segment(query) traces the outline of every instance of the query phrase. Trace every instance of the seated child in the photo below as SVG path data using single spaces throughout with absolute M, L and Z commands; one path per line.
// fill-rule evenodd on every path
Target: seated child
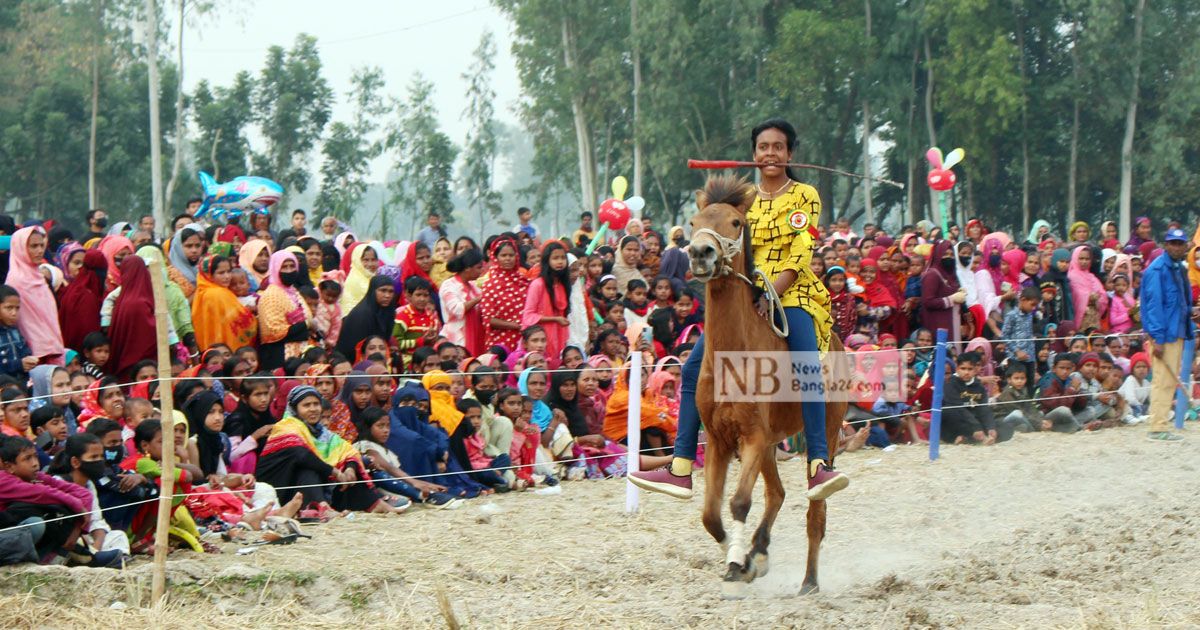
M 456 509 L 461 501 L 445 492 L 445 487 L 419 479 L 415 479 L 402 469 L 399 457 L 385 446 L 391 433 L 391 418 L 379 407 L 367 407 L 360 417 L 359 440 L 354 446 L 361 454 L 375 484 L 381 490 L 436 509 Z
M 977 371 L 982 360 L 981 354 L 967 351 L 958 357 L 955 374 L 945 380 L 943 421 L 942 440 L 956 444 L 967 443 L 977 443 L 987 445 L 995 444 L 998 438 L 998 433 L 995 427 L 992 410 L 987 404 L 988 400 L 986 389 L 977 377 Z
M 1130 359 L 1131 371 L 1122 384 L 1118 392 L 1128 406 L 1135 422 L 1143 421 L 1148 413 L 1151 384 L 1147 377 L 1150 365 L 1148 357 L 1145 353 L 1136 353 Z
M 27 540 L 34 548 L 36 557 L 44 564 L 66 564 L 69 549 L 74 547 L 81 533 L 92 504 L 92 495 L 87 489 L 41 472 L 37 452 L 33 443 L 23 437 L 4 435 L 0 439 L 0 529 L 24 525 L 32 536 Z M 58 518 L 77 514 L 77 518 Z
M 1082 415 L 1088 401 L 1087 397 L 1079 395 L 1080 389 L 1083 385 L 1083 380 L 1075 370 L 1075 355 L 1071 353 L 1054 354 L 1052 369 L 1042 377 L 1038 390 L 1039 403 L 1042 411 L 1050 422 L 1054 431 L 1071 433 L 1079 430 L 1082 426 L 1076 417 Z
M 130 550 L 128 538 L 123 530 L 113 531 L 111 526 L 105 521 L 98 497 L 100 492 L 94 482 L 109 474 L 104 458 L 104 450 L 100 439 L 91 433 L 81 433 L 68 438 L 63 449 L 55 459 L 48 472 L 65 481 L 87 489 L 91 497 L 91 509 L 79 545 L 75 548 L 86 556 L 91 556 L 88 566 L 119 568 L 128 557 Z
M 997 429 L 1002 441 L 1008 440 L 1014 432 L 1026 432 L 1052 429 L 1052 423 L 1044 418 L 1036 403 L 1030 400 L 1027 391 L 1027 369 L 1019 362 L 1013 361 L 1008 364 L 1006 373 L 1007 384 L 993 405 L 995 417 L 999 418 Z
M 63 408 L 50 404 L 38 408 L 30 414 L 30 424 L 35 436 L 34 442 L 38 449 L 50 457 L 56 456 L 62 449 L 68 436 L 68 431 Z

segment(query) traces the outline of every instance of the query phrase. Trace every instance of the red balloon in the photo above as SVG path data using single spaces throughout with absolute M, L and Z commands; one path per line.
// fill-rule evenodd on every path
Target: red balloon
M 621 200 L 611 198 L 605 200 L 601 205 L 598 213 L 600 222 L 609 224 L 610 229 L 615 230 L 623 230 L 628 223 L 631 217 L 631 212 L 628 206 Z
M 951 169 L 933 169 L 928 173 L 927 180 L 928 185 L 933 189 L 939 191 L 947 191 L 954 187 L 956 183 L 956 175 Z

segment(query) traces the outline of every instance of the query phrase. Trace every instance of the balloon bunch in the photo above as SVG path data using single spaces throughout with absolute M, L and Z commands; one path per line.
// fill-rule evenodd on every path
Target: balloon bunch
M 953 150 L 946 156 L 944 162 L 941 150 L 936 146 L 928 150 L 926 154 L 927 159 L 933 168 L 927 175 L 927 183 L 933 189 L 939 191 L 951 190 L 956 183 L 956 175 L 951 169 L 962 161 L 965 156 L 963 148 L 957 148 Z
M 628 180 L 623 176 L 618 176 L 613 179 L 611 186 L 612 197 L 601 203 L 598 213 L 598 218 L 601 223 L 600 227 L 585 252 L 589 255 L 602 243 L 608 230 L 621 230 L 625 228 L 634 213 L 640 212 L 645 207 L 645 200 L 639 195 L 622 200 L 628 188 Z
M 927 182 L 931 189 L 941 192 L 950 191 L 956 184 L 956 176 L 952 168 L 964 159 L 965 153 L 962 148 L 956 148 L 943 158 L 942 151 L 937 147 L 932 147 L 926 153 L 926 157 L 932 167 L 927 176 Z M 943 238 L 948 236 L 947 196 L 941 195 L 939 201 L 939 209 L 941 218 Z

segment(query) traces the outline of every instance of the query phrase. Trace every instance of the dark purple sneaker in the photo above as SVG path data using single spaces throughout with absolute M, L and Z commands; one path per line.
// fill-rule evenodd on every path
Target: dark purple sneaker
M 843 473 L 829 469 L 823 464 L 818 464 L 815 475 L 809 479 L 809 489 L 806 496 L 810 501 L 823 500 L 837 492 L 849 486 L 849 478 Z
M 669 465 L 650 471 L 642 471 L 630 473 L 627 478 L 636 486 L 645 490 L 662 493 L 680 499 L 691 499 L 693 495 L 692 482 L 691 476 L 678 476 L 671 473 Z

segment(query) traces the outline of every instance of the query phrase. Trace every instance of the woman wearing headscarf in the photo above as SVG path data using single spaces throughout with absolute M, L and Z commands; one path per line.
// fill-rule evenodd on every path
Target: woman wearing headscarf
M 265 241 L 255 238 L 245 243 L 241 248 L 238 255 L 239 266 L 246 271 L 251 281 L 251 290 L 256 291 L 261 289 L 267 278 L 269 271 L 269 262 L 272 252 L 269 244 Z
M 1133 254 L 1138 252 L 1142 245 L 1146 243 L 1153 243 L 1151 222 L 1148 217 L 1142 216 L 1135 218 L 1132 233 L 1124 248 L 1125 253 Z
M 360 454 L 353 446 L 321 424 L 322 407 L 320 395 L 311 386 L 298 386 L 289 393 L 284 417 L 274 425 L 258 461 L 256 477 L 278 488 L 279 501 L 286 504 L 297 491 L 304 495 L 304 504 L 321 512 L 340 509 L 388 513 L 394 510 L 380 495 L 371 482 Z M 345 485 L 330 488 L 326 482 L 340 482 Z M 296 486 L 306 486 L 298 489 L 287 489 Z
M 1047 270 L 1039 276 L 1039 287 L 1044 293 L 1052 290 L 1054 294 L 1050 311 L 1043 314 L 1050 322 L 1061 323 L 1069 321 L 1074 327 L 1074 302 L 1071 285 L 1068 275 L 1072 257 L 1071 252 L 1063 247 L 1054 250 L 1049 258 L 1050 262 Z
M 1082 330 L 1093 327 L 1099 328 L 1108 311 L 1108 297 L 1103 283 L 1091 271 L 1093 253 L 1090 247 L 1076 247 L 1072 254 L 1067 277 L 1070 287 L 1074 316 L 1073 320 L 1077 327 Z
M 346 231 L 339 234 L 334 238 L 333 243 L 334 246 L 340 255 L 344 256 L 350 245 L 357 241 L 357 237 L 351 231 Z
M 515 240 L 505 237 L 496 239 L 490 247 L 489 259 L 492 263 L 488 272 L 488 278 L 483 286 L 479 310 L 485 333 L 484 346 L 500 345 L 511 350 L 518 348 L 521 338 L 521 316 L 531 280 L 520 269 L 518 262 L 519 251 Z
M 56 299 L 38 266 L 43 262 L 47 239 L 45 231 L 42 227 L 27 227 L 16 231 L 11 238 L 9 259 L 10 266 L 5 283 L 17 291 L 20 296 L 20 308 L 17 321 L 17 327 L 38 363 L 62 365 L 65 350 L 59 325 L 59 314 Z
M 431 295 L 433 299 L 435 308 L 440 312 L 439 291 L 439 285 L 434 282 L 429 272 L 432 267 L 431 250 L 423 243 L 416 241 L 409 247 L 401 266 L 402 282 L 414 276 L 423 278 L 431 283 Z M 401 293 L 401 301 L 403 304 L 403 293 Z
M 618 294 L 625 295 L 628 291 L 628 284 L 630 280 L 639 280 L 646 282 L 645 278 L 639 269 L 643 252 L 641 242 L 636 236 L 628 235 L 620 239 L 620 245 L 615 255 L 612 273 L 616 277 Z
M 958 264 L 956 253 L 951 242 L 943 240 L 933 245 L 929 264 L 921 278 L 921 325 L 930 330 L 947 329 L 952 342 L 960 342 L 960 310 L 966 299 L 966 293 L 960 286 L 956 272 Z
M 667 277 L 677 296 L 682 294 L 687 287 L 687 274 L 690 268 L 690 260 L 684 249 L 672 248 L 663 253 L 659 272 L 661 277 Z
M 378 266 L 379 260 L 377 252 L 367 244 L 359 242 L 354 244 L 348 253 L 348 257 L 343 259 L 343 266 L 347 272 L 340 301 L 343 313 L 348 313 L 359 303 L 368 292 L 368 288 Z M 364 255 L 371 260 L 364 261 Z
M 261 343 L 259 350 L 260 369 L 268 371 L 282 367 L 285 360 L 300 354 L 303 342 L 309 337 L 309 322 L 312 316 L 308 306 L 295 287 L 301 273 L 295 255 L 290 252 L 283 251 L 274 253 L 270 258 L 269 285 L 261 294 L 258 304 L 259 332 Z
M 452 379 L 446 372 L 439 370 L 434 370 L 425 374 L 421 380 L 421 385 L 429 392 L 430 406 L 430 412 L 429 421 L 440 426 L 448 435 L 452 435 L 463 418 L 463 414 L 457 408 L 450 390 Z
M 235 294 L 228 288 L 232 261 L 225 257 L 209 255 L 203 258 L 198 266 L 197 287 L 191 310 L 197 345 L 204 350 L 220 342 L 232 349 L 237 349 L 251 344 L 257 333 L 258 324 L 254 314 L 239 302 Z
M 169 337 L 172 344 L 181 342 L 186 345 L 190 353 L 194 355 L 199 354 L 201 349 L 196 346 L 194 330 L 191 314 L 191 307 L 186 296 L 178 285 L 170 279 L 168 271 L 162 251 L 159 247 L 152 245 L 146 245 L 137 250 L 137 255 L 143 259 L 148 267 L 157 261 L 161 266 L 168 312 L 170 317 L 169 326 Z M 102 307 L 102 322 L 104 317 Z M 116 292 L 120 291 L 119 287 Z
M 1072 249 L 1081 245 L 1088 244 L 1090 236 L 1090 226 L 1084 221 L 1076 221 L 1070 225 L 1067 235 L 1068 242 L 1064 245 Z
M 347 358 L 355 358 L 356 348 L 361 341 L 373 336 L 381 336 L 386 339 L 390 339 L 395 324 L 396 298 L 395 290 L 391 280 L 382 276 L 375 276 L 369 281 L 368 288 L 363 297 L 342 320 L 343 325 L 335 350 Z
M 68 283 L 73 282 L 83 266 L 83 261 L 86 251 L 82 246 L 74 242 L 67 242 L 59 247 L 53 258 L 54 264 L 62 270 L 65 278 Z M 103 260 L 103 253 L 98 251 L 98 253 Z M 107 262 L 105 262 L 105 268 L 107 268 Z
M 87 334 L 101 330 L 100 313 L 105 294 L 105 285 L 107 273 L 107 260 L 100 250 L 80 250 L 83 255 L 83 267 L 67 287 L 63 289 L 60 295 L 61 303 L 69 307 L 59 310 L 59 322 L 65 348 L 81 348 L 83 339 Z
M 156 328 L 155 304 L 149 271 L 143 259 L 138 256 L 127 256 L 122 263 L 121 275 L 122 279 L 121 292 L 115 302 L 108 332 L 112 350 L 105 372 L 123 378 L 127 370 L 140 361 L 157 358 L 157 338 L 153 332 Z
M 127 256 L 133 254 L 134 250 L 132 242 L 123 236 L 109 236 L 102 239 L 97 249 L 103 253 L 107 262 L 108 277 L 107 278 L 106 291 L 111 291 L 121 285 L 120 264 Z
M 359 430 L 363 411 L 371 405 L 372 378 L 361 370 L 353 370 L 342 382 L 337 398 L 333 403 L 333 409 L 328 424 L 329 428 L 352 444 L 359 438 Z
M 204 247 L 204 230 L 199 224 L 190 223 L 178 231 L 170 241 L 168 275 L 172 281 L 178 285 L 186 297 L 190 300 L 195 292 L 198 273 L 198 263 L 203 253 Z
M 216 406 L 222 404 L 221 397 L 210 390 L 203 390 L 184 401 L 183 410 L 188 422 L 190 439 L 196 447 L 198 455 L 197 461 L 190 462 L 200 467 L 206 476 L 225 475 L 230 460 L 231 448 L 227 438 L 222 433 L 207 426 L 207 418 Z
M 434 283 L 440 286 L 454 274 L 448 270 L 449 260 L 456 255 L 454 247 L 450 240 L 445 237 L 440 237 L 435 242 L 431 251 L 432 261 L 432 265 L 429 271 L 430 277 Z

